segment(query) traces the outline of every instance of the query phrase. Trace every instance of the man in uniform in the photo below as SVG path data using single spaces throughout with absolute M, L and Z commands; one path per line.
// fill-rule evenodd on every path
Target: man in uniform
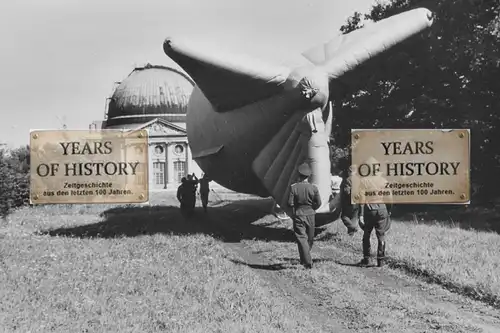
M 200 186 L 200 195 L 202 203 L 203 208 L 205 213 L 207 212 L 207 208 L 209 195 L 210 190 L 209 186 L 209 182 L 211 181 L 205 173 L 202 178 L 199 180 Z
M 340 186 L 342 182 L 343 178 L 340 176 L 331 174 L 331 182 L 330 180 L 331 186 L 331 191 L 333 195 L 338 195 L 340 192 Z
M 361 266 L 367 266 L 370 264 L 371 250 L 371 245 L 370 240 L 373 229 L 375 229 L 378 242 L 377 253 L 377 267 L 383 267 L 385 262 L 385 253 L 386 247 L 385 234 L 390 228 L 390 213 L 387 208 L 386 204 L 380 203 L 373 203 L 371 204 L 361 204 L 361 211 L 360 224 L 362 227 L 364 232 L 363 237 L 363 258 L 360 263 Z
M 293 212 L 292 216 L 294 232 L 296 237 L 301 264 L 308 269 L 312 268 L 312 260 L 310 252 L 312 250 L 315 228 L 315 210 L 321 206 L 321 200 L 318 188 L 315 185 L 308 182 L 308 178 L 311 174 L 311 170 L 308 164 L 304 163 L 298 167 L 299 175 L 299 182 L 292 184 L 291 187 L 288 201 L 288 205 L 293 208 Z
M 180 203 L 180 206 L 181 212 L 184 216 L 186 213 L 186 207 L 185 194 L 187 185 L 186 184 L 186 178 L 182 176 L 181 183 L 178 187 L 177 192 L 177 198 Z
M 194 173 L 193 174 L 187 175 L 186 186 L 187 184 L 186 193 L 186 202 L 188 215 L 191 216 L 194 212 L 194 211 L 196 204 L 196 194 L 198 182 L 198 178 L 196 177 Z
M 386 181 L 381 175 L 380 170 L 376 174 L 360 179 L 362 203 L 360 206 L 360 227 L 364 230 L 363 239 L 363 258 L 360 263 L 360 266 L 367 266 L 370 264 L 371 250 L 371 245 L 370 240 L 372 231 L 375 229 L 378 242 L 377 253 L 377 267 L 383 267 L 385 262 L 386 247 L 385 234 L 389 231 L 391 224 L 390 215 L 390 211 L 392 207 L 392 193 L 382 200 L 390 204 L 380 203 L 381 198 L 376 196 L 368 198 L 363 194 L 367 191 L 379 191 L 384 189 Z
M 341 166 L 343 179 L 340 187 L 341 215 L 341 219 L 347 229 L 348 235 L 352 236 L 358 231 L 357 222 L 359 218 L 359 205 L 351 203 L 352 175 L 355 170 L 355 166 L 351 166 L 346 158 Z

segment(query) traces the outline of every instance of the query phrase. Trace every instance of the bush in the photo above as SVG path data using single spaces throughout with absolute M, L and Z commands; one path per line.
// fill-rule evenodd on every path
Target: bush
M 29 147 L 25 146 L 14 150 L 0 150 L 0 214 L 3 219 L 15 208 L 20 207 L 29 203 L 29 184 L 30 180 L 29 169 Z
M 341 172 L 343 168 L 343 164 L 348 163 L 350 164 L 350 160 L 349 158 L 350 154 L 349 149 L 348 147 L 340 147 L 331 142 L 330 147 L 331 170 L 331 173 L 337 175 L 341 174 Z

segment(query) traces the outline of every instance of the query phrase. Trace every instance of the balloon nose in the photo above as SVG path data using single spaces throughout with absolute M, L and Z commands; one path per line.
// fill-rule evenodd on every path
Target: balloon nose
M 164 40 L 163 47 L 164 52 L 168 55 L 170 50 L 172 49 L 172 38 L 168 37 Z

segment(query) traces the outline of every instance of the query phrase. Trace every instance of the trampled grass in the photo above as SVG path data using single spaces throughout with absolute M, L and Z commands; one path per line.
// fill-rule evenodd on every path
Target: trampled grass
M 387 235 L 387 254 L 390 258 L 390 266 L 398 267 L 418 275 L 430 281 L 438 283 L 461 293 L 486 302 L 492 305 L 500 306 L 500 235 L 494 232 L 489 232 L 461 229 L 446 223 L 421 224 L 408 221 L 393 221 L 391 229 Z M 354 238 L 344 237 L 334 237 L 329 241 L 348 248 L 361 254 L 362 250 L 360 236 Z M 336 222 L 328 228 L 328 234 L 345 234 L 345 228 L 341 222 Z M 372 237 L 372 255 L 375 256 L 376 240 L 373 232 Z
M 152 332 L 160 331 L 175 332 L 310 332 L 316 325 L 305 313 L 284 300 L 254 271 L 247 266 L 234 263 L 240 259 L 228 251 L 204 229 L 203 223 L 190 223 L 183 220 L 177 208 L 173 192 L 152 196 L 151 204 L 165 206 L 121 211 L 110 205 L 64 205 L 29 207 L 17 211 L 0 224 L 0 325 L 5 331 L 34 332 L 127 332 L 131 331 Z M 456 290 L 497 305 L 500 298 L 500 234 L 459 229 L 438 224 L 422 224 L 394 221 L 388 237 L 388 253 L 393 267 L 400 267 Z M 242 220 L 257 209 L 253 204 L 236 206 L 213 215 L 243 231 L 246 240 L 259 239 L 273 247 L 286 249 L 284 257 L 297 250 L 294 244 L 281 243 L 283 232 L 274 229 L 287 228 L 287 223 L 270 223 L 265 215 L 256 222 Z M 361 234 L 349 239 L 345 234 L 345 227 L 338 221 L 328 226 L 326 236 L 318 245 L 341 247 L 361 257 Z M 214 203 L 243 199 L 241 195 L 219 193 Z M 373 234 L 373 251 L 376 242 Z
M 114 221 L 104 224 L 99 213 L 112 206 L 69 206 L 26 207 L 14 213 L 0 228 L 0 327 L 9 332 L 235 332 L 304 332 L 313 326 L 305 314 L 273 295 L 273 290 L 248 267 L 234 264 L 230 259 L 237 259 L 234 254 L 227 252 L 218 240 L 208 235 L 200 233 L 197 226 L 183 220 L 176 208 L 158 208 L 147 215 L 135 213 L 121 221 Z M 60 228 L 71 231 L 73 237 L 59 236 L 42 231 Z M 151 230 L 139 230 L 142 225 Z M 167 200 L 161 198 L 160 202 L 168 204 Z

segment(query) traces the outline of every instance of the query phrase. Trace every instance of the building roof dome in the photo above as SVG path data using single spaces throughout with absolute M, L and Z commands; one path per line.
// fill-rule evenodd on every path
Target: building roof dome
M 140 124 L 159 118 L 172 122 L 185 122 L 188 102 L 195 85 L 193 81 L 189 76 L 173 66 L 171 67 L 147 64 L 146 66 L 135 68 L 117 87 L 109 100 L 106 123 L 106 127 L 120 127 L 120 125 Z

